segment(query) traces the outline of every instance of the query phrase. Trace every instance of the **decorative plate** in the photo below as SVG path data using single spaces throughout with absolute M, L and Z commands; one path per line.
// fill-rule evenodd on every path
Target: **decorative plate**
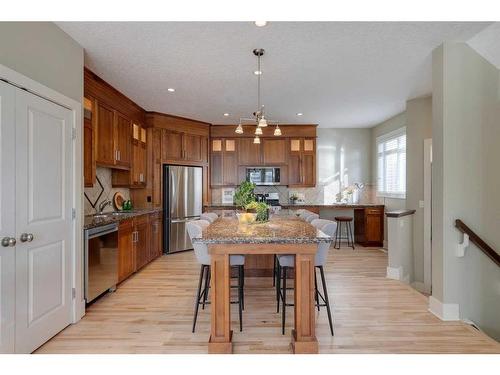
M 113 197 L 113 201 L 114 205 L 117 210 L 122 210 L 123 208 L 123 204 L 125 201 L 124 197 L 123 196 L 120 192 L 116 192 Z

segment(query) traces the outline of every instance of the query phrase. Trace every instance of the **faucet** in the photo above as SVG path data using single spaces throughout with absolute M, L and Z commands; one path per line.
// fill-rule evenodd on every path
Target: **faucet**
M 105 207 L 112 204 L 111 200 L 107 199 L 106 199 L 100 203 L 98 207 L 99 207 L 99 214 L 102 214 Z

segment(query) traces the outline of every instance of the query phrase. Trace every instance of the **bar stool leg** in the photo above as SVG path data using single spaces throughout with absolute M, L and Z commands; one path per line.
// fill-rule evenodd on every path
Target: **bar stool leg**
M 243 266 L 239 266 L 238 285 L 238 299 L 239 315 L 239 319 L 240 333 L 242 330 L 242 308 L 243 298 L 242 294 L 243 288 Z
M 275 253 L 274 257 L 273 272 L 273 287 L 274 287 L 276 283 L 277 271 L 277 256 Z
M 204 288 L 204 292 L 202 305 L 202 309 L 204 310 L 208 295 L 209 291 L 210 279 L 211 275 L 210 274 L 210 270 L 209 266 L 206 266 L 206 271 Z
M 280 297 L 281 289 L 280 291 L 281 285 L 281 268 L 278 261 L 277 265 L 276 284 L 276 292 L 277 308 L 276 312 L 279 313 L 280 304 L 280 300 L 281 296 Z
M 200 302 L 201 292 L 201 288 L 205 269 L 205 265 L 201 265 L 199 280 L 198 286 L 196 299 L 195 302 L 195 309 L 193 321 L 192 332 L 193 333 L 195 332 L 195 328 L 196 324 L 198 311 Z
M 286 287 L 287 267 L 282 267 L 283 269 L 283 292 L 282 297 L 283 295 L 282 312 L 282 335 L 286 334 L 285 333 L 285 329 L 286 309 Z
M 319 266 L 321 278 L 323 286 L 323 290 L 325 302 L 327 310 L 327 314 L 328 316 L 331 335 L 334 336 L 334 335 L 331 312 L 329 301 L 328 294 L 324 272 L 323 266 Z
M 351 246 L 354 251 L 355 246 L 354 248 L 354 240 L 353 233 L 351 225 L 351 222 L 348 222 L 348 226 L 350 235 Z
M 314 267 L 314 274 L 315 292 L 315 299 L 317 307 L 318 312 L 320 311 L 320 307 L 318 293 L 317 277 L 316 272 L 316 267 Z

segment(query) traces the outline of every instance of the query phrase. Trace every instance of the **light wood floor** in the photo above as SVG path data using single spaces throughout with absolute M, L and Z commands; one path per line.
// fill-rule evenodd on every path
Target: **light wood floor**
M 329 294 L 333 307 L 335 337 L 330 337 L 325 308 L 317 314 L 317 335 L 321 353 L 500 353 L 500 344 L 478 331 L 460 322 L 443 322 L 427 311 L 427 298 L 408 286 L 385 278 L 387 255 L 376 249 L 358 248 L 354 250 L 331 250 L 326 270 Z M 192 251 L 159 258 L 123 283 L 116 292 L 104 296 L 89 308 L 85 317 L 78 323 L 67 328 L 39 349 L 36 353 L 206 353 L 209 330 L 209 310 L 200 310 L 196 334 L 191 333 L 194 299 L 199 270 Z M 288 308 L 286 336 L 282 336 L 280 329 L 281 315 L 275 312 L 275 297 L 270 278 L 247 278 L 245 285 L 245 304 L 243 333 L 237 330 L 237 309 L 232 307 L 234 353 L 289 353 L 290 333 L 293 322 L 293 307 Z

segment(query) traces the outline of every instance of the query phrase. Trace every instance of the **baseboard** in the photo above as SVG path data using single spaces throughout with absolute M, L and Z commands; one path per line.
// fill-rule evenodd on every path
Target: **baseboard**
M 386 277 L 390 279 L 392 279 L 404 282 L 404 283 L 409 284 L 409 282 L 410 278 L 408 274 L 404 275 L 403 267 L 387 267 L 386 273 Z
M 431 295 L 429 298 L 429 306 L 428 310 L 433 314 L 439 318 L 444 321 L 455 321 L 460 320 L 459 315 L 459 304 L 451 304 L 443 303 Z
M 383 247 L 384 249 L 388 249 L 388 242 L 389 241 L 385 240 L 383 242 Z
M 422 282 L 414 281 L 416 282 L 412 282 L 411 285 L 413 288 L 422 293 L 430 294 L 430 288 L 427 288 L 423 282 Z

